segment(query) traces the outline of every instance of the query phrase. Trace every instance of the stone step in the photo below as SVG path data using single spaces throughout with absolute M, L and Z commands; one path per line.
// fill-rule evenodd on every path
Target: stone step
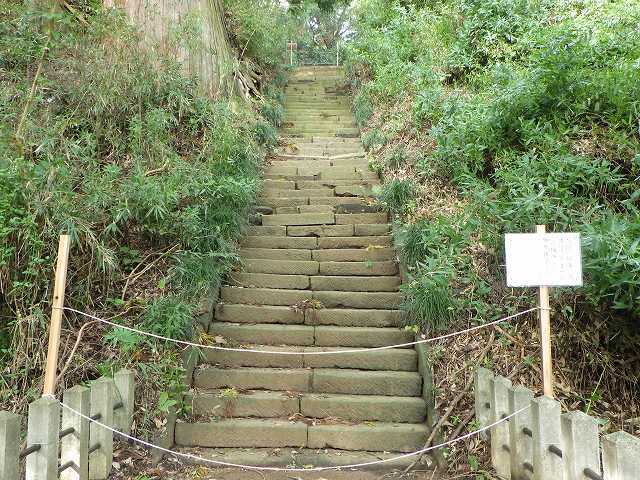
M 232 272 L 229 276 L 229 284 L 235 286 L 241 287 L 262 288 L 297 290 L 305 290 L 310 288 L 310 277 L 305 275 L 286 275 L 258 273 L 252 273 Z
M 357 144 L 361 145 L 362 141 L 359 139 L 337 139 L 333 137 L 314 137 L 307 139 L 302 140 L 294 137 L 281 137 L 280 141 L 285 144 L 290 143 L 315 144 Z
M 378 309 L 374 310 L 341 308 L 337 309 L 327 308 L 322 309 L 308 309 L 305 313 L 304 323 L 311 325 L 330 325 L 350 327 L 398 327 L 403 324 L 400 310 L 392 310 Z
M 400 277 L 396 276 L 375 276 L 371 277 L 361 276 L 314 276 L 310 278 L 310 286 L 311 290 L 322 291 L 328 291 L 332 290 L 343 291 L 378 292 L 397 292 L 401 283 Z M 287 288 L 278 286 L 271 285 L 271 288 Z M 301 288 L 299 287 L 288 287 L 291 288 Z
M 246 235 L 253 236 L 286 236 L 286 226 L 264 226 L 261 225 L 257 226 L 248 226 L 245 232 Z
M 244 271 L 248 273 L 264 273 L 286 275 L 315 275 L 319 273 L 319 262 L 313 261 L 281 260 L 257 259 L 245 259 L 244 264 Z
M 414 338 L 412 332 L 403 329 L 393 328 L 353 327 L 323 326 L 266 324 L 257 324 L 214 322 L 209 326 L 209 333 L 214 336 L 220 336 L 234 344 L 241 344 L 309 346 L 344 347 L 363 347 L 370 348 L 395 345 L 412 342 Z
M 215 319 L 220 322 L 253 323 L 299 324 L 305 323 L 305 315 L 303 310 L 299 310 L 293 309 L 288 306 L 253 305 L 241 304 L 234 304 L 220 303 L 216 305 L 215 315 Z M 395 316 L 390 313 L 389 318 L 390 322 L 394 321 Z M 354 321 L 358 319 L 354 318 Z M 328 319 L 323 320 L 328 321 Z M 397 323 L 392 324 L 397 325 Z
M 419 423 L 425 420 L 426 405 L 423 399 L 418 397 L 410 397 L 358 395 L 306 394 L 293 396 L 280 392 L 261 391 L 259 390 L 242 392 L 222 390 L 194 391 L 186 393 L 184 400 L 186 404 L 191 406 L 191 411 L 197 416 L 232 418 L 245 417 L 269 418 L 288 417 L 298 414 L 306 418 L 344 420 L 359 422 L 376 421 L 399 423 Z
M 398 327 L 402 325 L 401 312 L 397 310 L 335 309 L 309 309 L 305 312 L 301 309 L 293 309 L 288 306 L 277 306 L 219 303 L 216 307 L 215 316 L 216 320 L 222 322 L 247 323 L 305 324 L 312 325 L 331 325 L 353 327 Z
M 395 253 L 393 249 L 388 247 L 368 248 L 348 249 L 331 249 L 308 251 L 303 252 L 310 252 L 313 260 L 320 262 L 360 262 L 387 261 L 395 259 Z M 301 254 L 296 254 L 297 250 L 288 250 L 292 252 L 292 256 L 301 256 Z M 297 260 L 302 258 L 294 258 Z
M 341 179 L 337 180 L 302 180 L 295 182 L 295 187 L 299 190 L 304 190 L 321 188 L 323 187 L 335 189 L 336 187 L 351 186 L 365 186 L 378 185 L 380 184 L 379 180 L 368 180 L 364 181 L 356 179 Z
M 318 245 L 318 238 L 314 237 L 301 237 L 279 236 L 259 236 L 247 235 L 241 241 L 241 246 L 248 248 L 288 249 L 315 249 Z M 346 238 L 344 237 L 335 237 L 338 238 Z M 360 237 L 364 239 L 368 237 Z
M 287 345 L 304 346 L 309 346 L 314 345 L 314 335 L 316 327 L 305 325 L 252 324 L 245 324 L 225 323 L 213 322 L 209 328 L 209 333 L 214 336 L 220 336 L 235 344 Z
M 399 275 L 399 269 L 397 263 L 392 261 L 383 261 L 379 262 L 319 262 L 319 271 L 320 275 L 329 276 L 363 276 L 367 277 L 374 276 L 384 276 Z
M 279 260 L 290 260 L 299 261 L 312 260 L 312 251 L 308 249 L 279 249 L 257 248 L 241 248 L 238 252 L 241 258 L 248 259 Z M 323 261 L 335 260 L 330 256 L 323 259 Z M 341 261 L 345 258 L 338 256 L 334 259 Z M 371 259 L 368 257 L 362 261 Z M 304 228 L 302 227 L 290 227 L 293 228 Z M 313 259 L 317 261 L 321 261 L 317 259 Z
M 326 249 L 355 248 L 375 248 L 376 246 L 387 247 L 392 245 L 392 237 L 388 235 L 381 235 L 379 236 L 364 236 L 342 237 L 321 237 L 317 239 L 317 247 L 313 248 Z
M 324 225 L 335 224 L 335 215 L 331 213 L 306 213 L 304 214 L 288 214 L 265 216 L 263 219 L 262 224 L 267 226 L 272 225 Z M 343 219 L 343 223 L 347 222 Z
M 398 396 L 420 396 L 422 383 L 420 374 L 416 372 L 368 370 L 364 375 L 362 370 L 318 368 L 313 369 L 305 368 L 255 368 L 251 367 L 233 368 L 206 367 L 197 369 L 194 373 L 194 387 L 204 389 L 234 388 L 238 390 L 259 390 L 367 395 Z
M 398 309 L 402 301 L 402 296 L 400 292 L 352 292 L 330 291 L 289 290 L 281 289 L 226 287 L 221 288 L 221 297 L 223 302 L 237 304 L 287 306 L 293 306 L 314 300 L 318 300 L 323 308 L 376 309 Z
M 351 451 L 367 450 L 376 451 L 391 451 L 409 453 L 423 448 L 429 434 L 429 428 L 424 424 L 400 424 L 371 422 L 357 425 L 313 425 L 308 427 L 308 438 L 307 447 L 312 448 L 333 448 Z
M 233 417 L 247 417 L 270 418 L 282 417 L 287 418 L 292 415 L 300 413 L 300 399 L 281 392 L 260 391 L 260 390 L 241 392 L 233 390 L 214 390 L 212 391 L 196 391 L 188 392 L 185 396 L 185 403 L 190 406 L 193 414 L 197 416 L 211 416 L 228 418 Z
M 354 235 L 355 228 L 350 225 L 314 225 L 312 226 L 288 226 L 286 232 L 287 236 L 298 237 L 314 237 L 337 236 L 350 236 Z
M 287 198 L 310 197 L 315 197 L 334 196 L 334 188 L 320 188 L 300 190 L 292 189 L 275 189 L 265 188 L 260 192 L 260 196 L 266 198 Z
M 327 205 L 300 205 L 302 206 L 290 207 L 277 207 L 274 214 L 292 214 L 315 213 L 335 213 L 337 206 Z
M 401 424 L 374 422 L 357 425 L 312 425 L 308 426 L 304 423 L 278 419 L 257 419 L 235 418 L 209 422 L 187 423 L 179 421 L 176 425 L 175 441 L 178 446 L 193 446 L 223 448 L 233 447 L 256 448 L 306 447 L 319 449 L 332 448 L 357 451 L 361 450 L 380 451 L 412 452 L 422 447 L 428 436 L 428 428 L 422 424 Z
M 224 367 L 286 368 L 319 368 L 342 369 L 405 371 L 412 372 L 417 371 L 417 350 L 407 348 L 365 351 L 361 352 L 324 354 L 320 352 L 333 352 L 352 348 L 341 347 L 283 346 L 256 345 L 251 347 L 252 350 L 287 352 L 287 354 L 225 351 L 210 349 L 203 349 L 204 361 L 209 364 Z M 313 352 L 313 355 L 307 354 L 301 352 Z
M 219 447 L 269 447 L 273 448 L 282 447 L 297 447 L 306 446 L 307 440 L 307 427 L 305 423 L 278 419 L 246 419 L 226 419 L 209 422 L 188 423 L 177 421 L 175 428 L 175 443 L 180 446 Z
M 395 460 L 399 453 L 356 451 L 350 451 L 330 449 L 313 449 L 294 447 L 296 448 L 254 448 L 250 449 L 224 448 L 204 448 L 198 449 L 198 456 L 205 458 L 204 462 L 190 459 L 189 463 L 211 467 L 211 461 L 222 462 L 239 465 L 248 465 L 266 468 L 282 468 L 286 466 L 301 468 L 308 468 L 312 466 L 317 468 L 330 467 L 337 467 L 375 462 L 385 459 L 390 460 L 383 463 L 376 463 L 358 469 L 364 471 L 370 471 L 385 472 L 389 470 L 403 470 L 411 464 L 415 457 L 405 457 Z M 304 476 L 300 474 L 290 478 L 301 479 L 316 479 L 329 478 L 346 480 L 358 478 L 362 480 L 380 478 L 373 473 L 364 473 L 355 477 L 353 472 L 337 472 L 330 475 L 321 473 L 316 476 Z M 284 479 L 287 477 L 272 477 L 275 478 Z
M 314 333 L 315 346 L 348 347 L 361 347 L 372 348 L 385 346 L 398 345 L 406 343 L 413 342 L 415 336 L 412 332 L 402 329 L 395 328 L 349 327 L 325 326 L 316 326 Z M 403 347 L 406 348 L 414 348 L 412 347 Z

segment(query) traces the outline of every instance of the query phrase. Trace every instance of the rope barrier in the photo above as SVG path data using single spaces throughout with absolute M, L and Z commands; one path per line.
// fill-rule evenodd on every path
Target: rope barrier
M 326 355 L 360 353 L 364 353 L 406 347 L 439 341 L 493 326 L 541 309 L 538 307 L 532 308 L 525 311 L 508 316 L 492 322 L 453 333 L 427 339 L 393 345 L 377 347 L 326 351 L 304 351 L 300 352 L 290 351 L 263 350 L 239 348 L 225 347 L 214 345 L 208 345 L 170 338 L 115 323 L 69 307 L 62 307 L 62 310 L 66 310 L 106 324 L 111 326 L 154 338 L 161 340 L 192 347 L 231 352 L 235 352 L 265 354 L 290 355 Z
M 515 416 L 530 408 L 530 406 L 525 407 L 487 426 L 464 435 L 440 444 L 409 453 L 390 458 L 355 464 L 339 466 L 320 467 L 310 468 L 287 468 L 252 466 L 214 460 L 201 457 L 187 453 L 179 452 L 158 446 L 146 441 L 132 436 L 119 431 L 87 416 L 63 403 L 59 402 L 62 407 L 88 421 L 108 430 L 121 437 L 149 448 L 151 448 L 173 456 L 186 459 L 224 467 L 240 468 L 248 470 L 256 470 L 280 472 L 314 472 L 332 470 L 353 469 L 366 467 L 395 461 L 427 453 L 430 451 L 445 447 L 474 436 L 480 433 L 488 430 L 504 422 L 508 421 Z

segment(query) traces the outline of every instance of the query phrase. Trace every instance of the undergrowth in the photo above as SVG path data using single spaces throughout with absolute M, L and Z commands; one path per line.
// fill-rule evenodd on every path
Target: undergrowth
M 117 10 L 102 11 L 99 6 L 86 5 L 82 22 L 66 10 L 51 14 L 33 11 L 27 3 L 2 1 L 0 5 L 0 223 L 0 407 L 22 412 L 28 403 L 39 396 L 54 264 L 59 234 L 71 234 L 72 245 L 66 305 L 171 338 L 191 338 L 193 318 L 202 313 L 203 303 L 237 259 L 236 242 L 255 198 L 261 165 L 267 148 L 275 144 L 275 128 L 281 120 L 280 93 L 282 78 L 266 87 L 268 78 L 275 78 L 275 69 L 265 71 L 263 97 L 251 103 L 205 96 L 196 79 L 186 75 L 170 50 L 149 56 L 136 31 Z M 140 337 L 125 330 L 96 324 L 85 330 L 83 340 L 62 380 L 61 388 L 90 380 L 123 367 L 135 367 L 144 386 L 141 431 L 148 432 L 153 414 L 148 405 L 163 390 L 168 398 L 179 397 L 182 382 L 179 353 L 167 345 Z M 71 354 L 76 334 L 87 319 L 65 314 L 61 362 Z M 262 42 L 259 50 L 247 51 L 268 67 L 274 67 L 276 58 Z M 53 25 L 50 35 L 42 25 Z
M 555 346 L 561 364 L 576 367 L 562 373 L 569 390 L 563 392 L 569 404 L 586 406 L 597 384 L 595 410 L 620 428 L 631 428 L 624 418 L 637 416 L 640 403 L 637 386 L 640 303 L 640 136 L 637 128 L 640 115 L 640 2 L 603 1 L 453 0 L 435 2 L 363 0 L 356 9 L 355 36 L 349 48 L 348 65 L 355 95 L 354 113 L 364 131 L 363 142 L 374 159 L 369 162 L 384 173 L 381 201 L 398 215 L 397 244 L 409 269 L 410 280 L 404 287 L 408 322 L 427 332 L 486 322 L 535 305 L 534 291 L 505 288 L 503 233 L 533 231 L 536 224 L 546 224 L 550 231 L 573 231 L 582 233 L 585 285 L 578 289 L 553 289 Z M 625 397 L 623 413 L 613 405 Z M 409 194 L 406 181 L 416 185 L 415 194 Z

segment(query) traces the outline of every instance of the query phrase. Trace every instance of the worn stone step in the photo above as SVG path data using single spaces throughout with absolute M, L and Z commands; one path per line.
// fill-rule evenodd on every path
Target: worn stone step
M 383 236 L 388 235 L 391 231 L 391 224 L 355 224 L 354 227 L 354 236 L 361 236 L 370 237 Z
M 392 245 L 392 237 L 387 235 L 381 236 L 365 236 L 343 237 L 321 237 L 317 239 L 318 243 L 317 248 L 326 249 L 353 248 L 382 246 L 383 247 Z
M 221 336 L 234 344 L 288 345 L 303 346 L 309 346 L 314 345 L 314 335 L 315 327 L 306 325 L 252 324 L 254 325 L 245 324 L 225 323 L 213 322 L 209 328 L 209 334 L 216 336 Z M 327 333 L 327 337 L 331 334 Z
M 310 277 L 305 275 L 285 275 L 277 274 L 255 273 L 231 272 L 229 276 L 229 284 L 234 286 L 260 288 L 284 289 L 297 290 L 304 290 L 310 288 Z
M 281 180 L 265 179 L 262 184 L 264 189 L 295 189 L 297 184 L 293 181 L 285 180 Z
M 327 196 L 329 197 L 334 196 L 334 189 L 330 188 L 319 188 L 315 189 L 306 189 L 302 190 L 288 189 L 263 189 L 260 193 L 260 197 L 269 198 L 287 198 L 310 197 L 323 197 Z M 368 222 L 359 222 L 363 224 Z M 375 221 L 370 223 L 376 223 Z
M 338 186 L 369 186 L 379 184 L 379 180 L 370 180 L 364 182 L 360 180 L 346 179 L 348 180 L 303 180 L 296 182 L 296 188 L 300 190 L 311 189 L 315 189 L 319 187 L 323 187 L 334 188 Z
M 303 416 L 313 418 L 336 418 L 353 421 L 376 421 L 398 423 L 416 423 L 425 422 L 426 404 L 422 398 L 418 397 L 385 396 L 365 395 L 310 394 L 305 394 L 300 397 L 300 412 Z
M 339 450 L 333 449 L 313 449 L 294 447 L 296 448 L 202 448 L 198 450 L 198 457 L 203 457 L 205 461 L 199 461 L 194 458 L 188 460 L 188 463 L 210 467 L 211 461 L 222 462 L 239 465 L 248 465 L 267 468 L 282 468 L 286 466 L 301 468 L 316 467 L 337 467 L 369 463 L 374 464 L 358 469 L 365 471 L 377 471 L 382 472 L 405 469 L 412 463 L 415 457 L 404 457 L 397 460 L 398 452 L 393 453 L 382 451 L 375 452 Z M 309 476 L 298 474 L 292 478 L 301 479 L 320 479 L 324 478 L 345 479 L 365 478 L 370 479 L 377 478 L 370 475 L 354 477 L 354 472 L 332 473 L 330 477 L 327 473 Z M 375 463 L 383 459 L 390 460 L 383 463 Z M 287 477 L 283 476 L 272 478 L 284 479 Z
M 206 363 L 220 367 L 243 367 L 266 368 L 280 368 L 289 369 L 296 368 L 300 369 L 305 368 L 304 356 L 300 353 L 306 348 L 313 348 L 311 347 L 268 345 L 251 345 L 251 350 L 259 350 L 265 353 L 229 351 L 209 349 L 203 349 L 203 358 Z M 287 352 L 285 354 L 267 352 Z
M 259 197 L 257 201 L 259 204 L 267 206 L 273 208 L 292 207 L 309 205 L 310 201 L 310 197 L 282 198 L 277 198 L 271 197 L 267 198 L 263 197 Z M 321 204 L 332 205 L 334 204 L 333 200 L 337 197 L 316 197 L 319 198 L 325 198 L 328 200 L 320 202 Z M 286 226 L 280 226 L 284 228 Z
M 317 393 L 329 393 L 363 395 L 404 396 L 421 396 L 422 377 L 416 372 L 386 371 L 367 371 L 365 375 L 361 370 L 337 369 L 313 369 L 311 391 Z
M 356 425 L 311 425 L 308 429 L 308 440 L 307 445 L 311 448 L 334 448 L 344 450 L 370 450 L 374 451 L 379 450 L 402 452 L 408 453 L 418 450 L 423 447 L 429 434 L 428 426 L 422 424 L 367 423 Z
M 263 225 L 269 226 L 270 225 L 308 225 L 335 224 L 335 218 L 333 213 L 307 213 L 305 214 L 272 215 L 263 217 Z
M 305 323 L 305 318 L 304 311 L 299 309 L 293 309 L 288 306 L 256 305 L 220 303 L 216 305 L 215 316 L 215 320 L 223 322 L 248 323 L 265 323 L 288 324 L 301 324 Z
M 302 205 L 295 207 L 280 207 L 276 208 L 275 214 L 285 214 L 308 213 L 335 213 L 336 207 L 328 205 Z
M 414 340 L 414 334 L 406 330 L 395 328 L 362 327 L 317 326 L 314 331 L 315 345 L 322 346 L 361 347 L 377 347 L 395 345 L 411 342 Z
M 313 299 L 319 301 L 324 308 L 346 308 L 379 309 L 398 309 L 402 301 L 402 295 L 398 292 L 365 292 L 313 291 Z
M 235 388 L 239 390 L 261 390 L 303 392 L 310 392 L 312 373 L 312 369 L 290 368 L 229 368 L 205 367 L 197 369 L 194 373 L 194 387 L 205 389 Z
M 355 228 L 351 225 L 315 225 L 311 226 L 290 226 L 286 227 L 286 233 L 288 236 L 299 237 L 314 237 L 337 236 L 350 236 L 354 235 Z
M 387 224 L 389 220 L 388 219 L 388 213 L 360 213 L 358 214 L 336 214 L 336 224 Z
M 203 349 L 204 361 L 212 365 L 227 367 L 286 368 L 319 368 L 373 370 L 404 371 L 417 371 L 417 352 L 413 349 L 392 349 L 345 353 L 317 354 L 321 352 L 332 352 L 351 349 L 346 347 L 316 347 L 253 345 L 252 350 L 287 352 L 287 354 L 226 351 L 210 349 Z M 316 354 L 303 355 L 302 352 L 312 352 Z
M 248 226 L 246 229 L 245 234 L 251 236 L 286 236 L 286 226 L 264 226 L 260 225 L 258 226 Z
M 382 261 L 378 262 L 319 262 L 319 271 L 320 275 L 333 276 L 373 276 L 398 275 L 399 271 L 398 264 L 393 261 Z
M 234 390 L 214 390 L 212 391 L 196 391 L 188 392 L 185 396 L 185 403 L 191 406 L 192 413 L 197 416 L 211 416 L 228 418 L 233 417 L 249 417 L 268 418 L 281 417 L 286 418 L 300 412 L 300 399 L 282 392 L 255 391 L 238 392 Z
M 299 447 L 306 446 L 307 440 L 307 425 L 301 422 L 296 423 L 278 419 L 224 419 L 210 422 L 187 423 L 180 421 L 176 423 L 175 432 L 175 443 L 180 446 L 218 447 Z
M 331 205 L 335 206 L 342 205 L 362 205 L 367 203 L 367 200 L 364 198 L 348 197 L 311 197 L 308 199 L 310 205 Z
M 244 271 L 248 273 L 265 273 L 285 275 L 316 275 L 319 271 L 319 263 L 315 261 L 281 260 L 263 259 L 244 259 Z
M 311 250 L 307 249 L 279 249 L 257 248 L 241 248 L 238 252 L 240 256 L 245 259 L 295 260 L 312 260 Z M 290 227 L 293 228 L 301 228 L 299 227 Z M 284 234 L 286 236 L 286 228 Z
M 329 355 L 306 355 L 302 357 L 304 367 L 308 368 L 329 369 L 353 369 L 371 371 L 400 371 L 413 372 L 417 371 L 417 352 L 413 349 L 389 349 L 385 350 L 376 350 L 363 352 L 343 353 L 333 353 Z M 304 351 L 332 351 L 350 349 L 346 347 L 304 347 Z
M 312 259 L 319 262 L 362 262 L 391 260 L 395 258 L 395 253 L 393 249 L 388 247 L 380 247 L 378 248 L 365 248 L 349 249 L 351 248 L 340 249 L 308 250 L 312 255 Z
M 322 291 L 329 291 L 333 290 L 342 291 L 375 292 L 397 292 L 401 283 L 399 276 L 325 276 L 319 275 L 310 278 L 310 286 L 311 290 Z M 273 286 L 272 288 L 286 288 L 284 287 L 277 287 Z
M 221 297 L 223 301 L 227 303 L 257 305 L 271 305 L 292 306 L 302 302 L 312 300 L 314 295 L 312 291 L 256 288 L 222 287 L 221 292 Z
M 242 239 L 241 244 L 243 247 L 250 248 L 286 249 L 313 249 L 317 248 L 318 240 L 316 237 L 305 237 L 273 236 L 247 236 Z
M 324 308 L 322 309 L 310 309 L 305 312 L 305 323 L 311 325 L 331 325 L 351 327 L 398 327 L 403 325 L 402 316 L 400 310 L 392 310 L 378 309 L 374 310 L 339 308 L 341 309 Z

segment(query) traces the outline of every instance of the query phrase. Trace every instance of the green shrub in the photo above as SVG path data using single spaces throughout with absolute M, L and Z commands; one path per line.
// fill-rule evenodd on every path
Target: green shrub
M 415 183 L 411 180 L 401 180 L 395 179 L 388 182 L 385 182 L 379 196 L 379 200 L 386 209 L 394 213 L 407 213 L 411 206 L 415 191 Z
M 192 337 L 193 319 L 194 309 L 192 305 L 176 297 L 170 296 L 166 296 L 157 300 L 150 305 L 145 314 L 141 325 L 144 330 L 161 336 L 173 339 L 185 340 Z
M 385 155 L 385 162 L 388 167 L 392 169 L 396 170 L 405 164 L 408 157 L 405 146 L 401 144 L 388 151 Z
M 436 262 L 429 262 L 416 272 L 411 275 L 408 283 L 404 284 L 401 288 L 405 298 L 402 307 L 407 325 L 416 325 L 420 327 L 420 331 L 427 332 L 435 332 L 444 330 L 448 328 L 457 311 L 457 307 L 454 298 L 454 291 L 450 286 L 451 272 L 438 269 L 430 272 L 430 268 Z
M 384 145 L 387 141 L 385 136 L 380 129 L 373 129 L 365 134 L 362 139 L 362 143 L 365 148 L 369 150 L 378 148 Z

